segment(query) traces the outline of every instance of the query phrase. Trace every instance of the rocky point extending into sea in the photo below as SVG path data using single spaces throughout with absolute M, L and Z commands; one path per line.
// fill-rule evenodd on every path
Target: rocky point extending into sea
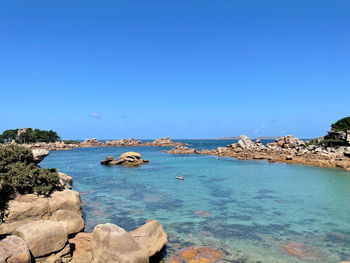
M 321 138 L 318 144 L 314 145 L 313 144 L 307 145 L 306 142 L 297 138 L 292 135 L 285 136 L 275 139 L 275 142 L 269 143 L 265 146 L 259 139 L 254 142 L 245 135 L 241 135 L 237 143 L 230 144 L 225 147 L 219 147 L 213 150 L 199 150 L 182 146 L 177 146 L 165 152 L 175 154 L 209 154 L 213 155 L 234 157 L 240 160 L 248 160 L 252 159 L 259 160 L 267 160 L 270 162 L 281 162 L 295 164 L 309 165 L 313 166 L 334 168 L 338 167 L 350 171 L 350 146 L 344 146 L 330 147 L 323 144 Z M 329 136 L 340 138 L 344 141 L 344 145 L 350 145 L 350 131 L 349 133 L 330 131 Z
M 178 142 L 173 142 L 169 137 L 160 138 L 156 139 L 152 142 L 143 142 L 140 140 L 135 140 L 134 138 L 128 139 L 112 140 L 108 140 L 104 143 L 95 138 L 86 139 L 82 142 L 78 143 L 64 143 L 63 141 L 47 143 L 43 142 L 27 144 L 21 144 L 24 146 L 31 149 L 45 149 L 51 151 L 59 151 L 70 150 L 74 148 L 97 147 L 123 147 L 142 146 L 165 147 L 170 147 L 186 145 L 186 144 Z
M 79 192 L 72 190 L 73 179 L 64 173 L 58 173 L 60 189 L 56 190 L 49 196 L 42 196 L 35 194 L 19 194 L 8 202 L 5 208 L 0 209 L 0 263 L 29 263 L 33 262 L 44 263 L 63 263 L 67 262 L 78 263 L 148 263 L 151 257 L 159 253 L 167 243 L 167 236 L 158 220 L 149 220 L 143 225 L 133 231 L 129 232 L 114 224 L 109 223 L 96 225 L 92 233 L 83 232 L 85 224 L 82 212 L 82 205 Z M 47 155 L 48 151 L 42 150 L 42 152 L 34 152 L 33 156 L 37 164 Z

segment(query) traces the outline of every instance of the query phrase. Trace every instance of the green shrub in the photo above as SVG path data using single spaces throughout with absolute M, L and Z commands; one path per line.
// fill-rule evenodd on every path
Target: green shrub
M 346 117 L 344 118 L 343 118 L 339 120 L 331 125 L 332 129 L 339 131 L 343 131 L 350 130 L 350 117 Z
M 31 150 L 17 145 L 0 145 L 0 211 L 4 208 L 8 200 L 17 194 L 25 194 L 34 193 L 40 195 L 50 195 L 55 189 L 59 189 L 59 179 L 57 171 L 54 169 L 44 169 L 37 166 L 34 162 Z
M 304 144 L 304 148 L 305 148 L 311 145 L 317 145 L 317 138 L 313 139 L 312 139 L 308 141 Z
M 24 147 L 19 146 L 15 144 L 11 145 L 0 145 L 0 173 L 6 172 L 7 170 L 7 166 L 10 164 L 16 163 L 18 162 L 26 164 L 34 163 L 33 156 L 31 150 L 28 149 Z
M 62 140 L 62 142 L 64 142 L 66 144 L 79 144 L 80 142 L 81 141 L 71 140 Z
M 329 147 L 336 147 L 344 145 L 344 141 L 335 139 L 325 139 L 321 142 L 324 146 Z

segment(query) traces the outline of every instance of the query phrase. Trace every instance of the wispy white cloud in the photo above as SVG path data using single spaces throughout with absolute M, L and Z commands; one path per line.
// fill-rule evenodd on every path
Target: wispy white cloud
M 90 112 L 90 117 L 93 118 L 100 119 L 101 117 L 101 115 L 97 114 L 99 113 L 93 112 L 91 114 Z

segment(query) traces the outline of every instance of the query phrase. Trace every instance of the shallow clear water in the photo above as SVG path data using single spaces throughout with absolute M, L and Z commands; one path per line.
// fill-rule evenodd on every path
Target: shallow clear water
M 83 213 L 87 224 L 86 231 L 92 231 L 94 226 L 100 223 L 112 222 L 129 231 L 138 227 L 148 219 L 156 219 L 160 221 L 169 237 L 169 244 L 166 259 L 180 249 L 193 245 L 214 247 L 223 251 L 222 262 L 336 262 L 340 260 L 350 260 L 350 173 L 334 169 L 326 169 L 276 163 L 272 164 L 265 161 L 242 161 L 231 158 L 218 158 L 214 156 L 198 155 L 172 155 L 161 152 L 164 148 L 142 147 L 107 147 L 103 148 L 83 148 L 66 151 L 53 152 L 41 163 L 42 167 L 54 167 L 74 178 L 74 189 L 80 192 L 83 205 Z M 118 156 L 127 151 L 135 151 L 141 153 L 143 158 L 150 160 L 150 163 L 136 168 L 102 166 L 98 163 L 108 155 Z M 301 243 L 310 249 L 311 259 L 303 259 L 289 255 L 283 250 L 283 245 L 291 241 Z M 203 148 L 210 148 L 213 142 L 201 141 Z M 177 173 L 184 175 L 185 181 L 175 180 Z M 232 142 L 223 141 L 214 147 L 223 146 Z

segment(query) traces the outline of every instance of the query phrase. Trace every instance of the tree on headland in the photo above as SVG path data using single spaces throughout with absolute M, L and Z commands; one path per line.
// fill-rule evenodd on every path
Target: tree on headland
M 345 131 L 350 130 L 350 117 L 346 117 L 344 118 L 343 118 L 332 124 L 331 127 L 334 130 L 341 131 Z
M 5 130 L 0 136 L 0 142 L 7 141 L 15 140 L 17 136 L 18 130 L 19 129 L 8 129 L 10 130 Z
M 14 140 L 18 143 L 23 143 L 50 142 L 55 142 L 59 140 L 60 140 L 60 138 L 56 132 L 51 130 L 47 131 L 38 129 L 25 128 L 23 129 L 19 129 L 7 130 L 3 132 L 0 136 L 0 143 Z

